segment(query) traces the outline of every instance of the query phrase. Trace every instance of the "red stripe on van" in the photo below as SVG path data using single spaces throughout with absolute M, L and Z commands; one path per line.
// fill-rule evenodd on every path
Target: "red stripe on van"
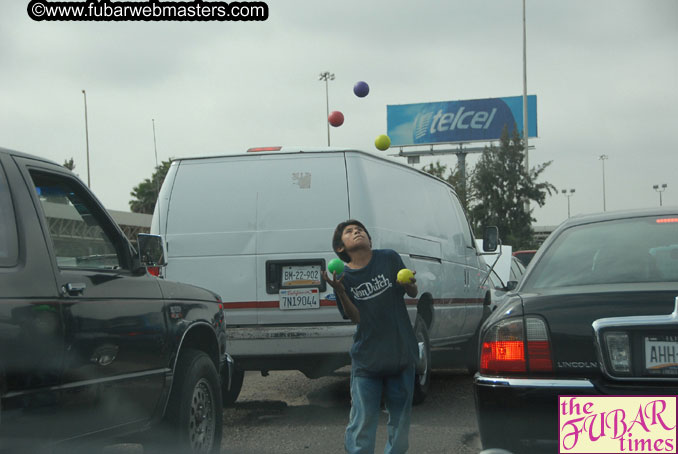
M 279 308 L 280 303 L 276 300 L 271 301 L 261 301 L 239 302 L 223 302 L 224 309 L 262 309 Z M 336 302 L 332 300 L 320 299 L 320 307 L 332 306 L 336 306 Z
M 224 309 L 279 309 L 279 301 L 275 300 L 270 301 L 261 301 L 239 302 L 223 302 Z M 481 298 L 453 298 L 449 299 L 434 299 L 433 301 L 434 305 L 446 305 L 483 304 L 484 300 Z M 320 307 L 332 307 L 336 306 L 335 300 L 320 299 Z M 406 305 L 418 305 L 418 300 L 416 299 L 405 299 Z
M 483 304 L 484 299 L 480 298 L 453 298 L 449 299 L 433 299 L 434 305 L 453 305 L 474 304 Z

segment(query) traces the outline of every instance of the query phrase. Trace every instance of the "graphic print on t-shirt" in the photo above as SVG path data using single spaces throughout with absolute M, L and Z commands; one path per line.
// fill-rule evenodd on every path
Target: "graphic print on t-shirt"
M 373 278 L 368 282 L 362 282 L 359 286 L 350 288 L 350 291 L 356 300 L 367 300 L 375 297 L 383 293 L 393 286 L 390 280 L 382 274 L 380 274 Z

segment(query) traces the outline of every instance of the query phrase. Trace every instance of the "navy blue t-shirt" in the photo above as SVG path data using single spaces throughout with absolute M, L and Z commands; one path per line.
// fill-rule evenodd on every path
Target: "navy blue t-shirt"
M 351 349 L 352 367 L 355 374 L 359 376 L 375 376 L 390 375 L 398 373 L 408 366 L 414 365 L 418 356 L 418 348 L 415 335 L 408 314 L 404 300 L 405 289 L 396 282 L 397 272 L 405 267 L 399 254 L 392 250 L 373 250 L 370 262 L 362 269 L 352 269 L 345 267 L 342 281 L 347 294 L 359 311 L 360 319 L 354 338 L 354 343 Z M 337 304 L 342 316 L 347 319 L 340 302 L 337 298 Z

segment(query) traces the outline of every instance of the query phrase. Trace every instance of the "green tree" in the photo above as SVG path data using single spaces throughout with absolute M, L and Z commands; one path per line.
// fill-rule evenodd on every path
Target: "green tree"
M 446 174 L 448 169 L 447 165 L 441 164 L 439 160 L 434 163 L 429 164 L 429 166 L 423 166 L 422 170 L 436 177 L 441 179 L 446 180 L 445 174 Z
M 161 162 L 163 163 L 156 167 L 151 179 L 146 178 L 143 182 L 136 186 L 130 194 L 134 199 L 129 202 L 130 208 L 132 212 L 149 214 L 153 213 L 159 190 L 171 165 L 171 157 L 170 160 Z
M 63 166 L 72 171 L 76 168 L 75 167 L 73 156 L 69 159 L 64 161 Z
M 547 182 L 537 182 L 538 178 L 551 163 L 551 160 L 527 171 L 524 166 L 524 144 L 516 129 L 511 135 L 505 127 L 498 147 L 492 146 L 487 148 L 475 166 L 472 184 L 475 198 L 470 213 L 476 233 L 486 226 L 494 225 L 498 227 L 503 243 L 512 245 L 514 249 L 533 247 L 532 210 L 525 212 L 525 200 L 536 202 L 541 208 L 545 203 L 546 197 L 556 191 L 556 187 Z
M 462 179 L 461 173 L 457 167 L 450 169 L 449 175 L 445 176 L 448 172 L 448 166 L 440 163 L 440 160 L 423 167 L 422 170 L 430 174 L 448 182 L 453 187 L 461 202 L 465 211 L 468 212 L 469 208 L 469 205 L 475 198 L 472 185 L 473 171 L 467 168 L 466 183 L 465 185 Z

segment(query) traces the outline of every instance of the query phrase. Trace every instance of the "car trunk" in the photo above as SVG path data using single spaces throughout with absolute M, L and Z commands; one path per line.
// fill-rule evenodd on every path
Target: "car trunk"
M 661 368 L 660 373 L 655 370 L 648 370 L 647 365 L 658 365 L 657 361 L 650 363 L 650 354 L 646 352 L 646 347 L 666 345 L 661 342 L 667 340 L 675 344 L 678 340 L 678 325 L 669 315 L 674 311 L 678 292 L 675 286 L 658 284 L 619 284 L 603 286 L 582 286 L 580 291 L 573 291 L 572 287 L 549 293 L 522 295 L 525 315 L 539 315 L 545 318 L 550 333 L 555 374 L 560 377 L 588 377 L 603 383 L 612 383 L 620 381 L 638 379 L 656 383 L 668 377 L 676 378 L 678 371 L 677 366 Z M 593 324 L 597 320 L 609 319 L 603 332 L 613 332 L 628 336 L 631 360 L 629 372 L 619 373 L 611 370 L 608 348 L 603 346 L 605 364 L 600 363 Z M 633 317 L 637 320 L 639 316 L 649 316 L 648 322 L 627 326 L 629 319 L 623 317 Z M 604 368 L 614 376 L 613 380 L 605 376 Z M 656 361 L 659 353 L 655 348 Z

